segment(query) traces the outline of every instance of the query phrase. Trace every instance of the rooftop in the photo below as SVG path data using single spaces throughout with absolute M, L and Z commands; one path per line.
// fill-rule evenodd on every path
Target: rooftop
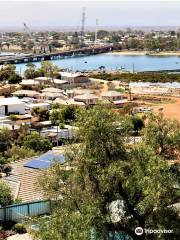
M 43 103 L 38 103 L 28 104 L 25 106 L 31 107 L 29 108 L 42 107 L 47 107 L 51 105 L 49 103 L 41 102 Z
M 106 91 L 102 93 L 101 96 L 106 97 L 118 97 L 122 96 L 120 92 L 116 91 Z
M 45 88 L 41 91 L 44 92 L 58 93 L 63 93 L 63 90 L 61 89 L 50 87 L 49 88 Z
M 30 90 L 17 90 L 19 91 L 15 91 L 13 94 L 13 95 L 18 96 L 29 96 L 33 97 L 34 96 L 38 96 L 40 93 L 36 91 Z
M 8 105 L 23 104 L 24 104 L 19 98 L 15 97 L 11 97 L 7 98 L 0 98 L 0 106 Z
M 86 76 L 80 72 L 79 73 L 65 72 L 59 72 L 60 75 L 64 77 L 75 77 Z
M 87 93 L 85 94 L 79 95 L 74 97 L 74 99 L 78 99 L 82 100 L 89 99 L 98 99 L 98 98 L 95 94 Z
M 57 103 L 61 105 L 74 105 L 83 106 L 86 105 L 82 102 L 76 101 L 73 99 L 64 100 L 60 98 L 56 98 L 53 103 Z
M 33 79 L 23 79 L 21 83 L 19 84 L 24 85 L 37 85 L 40 84 Z
M 86 94 L 89 93 L 87 94 L 92 94 L 94 91 L 90 89 L 82 89 L 74 88 L 76 89 L 67 90 L 67 93 L 72 93 L 76 95 Z

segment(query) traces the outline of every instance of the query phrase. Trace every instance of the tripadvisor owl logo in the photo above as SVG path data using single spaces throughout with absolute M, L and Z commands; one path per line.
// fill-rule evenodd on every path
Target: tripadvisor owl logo
M 135 230 L 135 234 L 140 236 L 141 235 L 143 234 L 143 228 L 139 227 L 138 226 Z

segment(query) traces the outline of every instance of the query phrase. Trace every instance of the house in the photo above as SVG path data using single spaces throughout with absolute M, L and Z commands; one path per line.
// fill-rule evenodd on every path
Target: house
M 87 105 L 93 105 L 97 103 L 98 99 L 98 98 L 95 94 L 85 93 L 87 94 L 78 95 L 74 97 L 74 100 L 79 102 L 83 102 Z
M 85 103 L 80 101 L 76 101 L 72 98 L 65 100 L 64 100 L 60 98 L 56 98 L 53 102 L 54 103 L 56 103 L 60 105 L 72 105 L 81 106 L 85 106 Z
M 41 84 L 39 85 L 50 84 L 52 83 L 52 78 L 46 77 L 38 77 L 34 79 L 35 82 Z
M 44 92 L 57 93 L 63 93 L 63 90 L 57 88 L 51 87 L 47 87 L 49 88 L 45 88 L 41 91 Z
M 61 93 L 57 93 L 47 92 L 43 92 L 40 97 L 42 98 L 40 99 L 49 100 L 53 100 L 57 98 L 66 99 L 67 97 Z
M 68 84 L 69 86 L 68 81 L 63 80 L 59 79 L 54 79 L 53 81 L 53 85 L 57 87 L 64 88 L 68 86 Z
M 66 93 L 69 98 L 73 98 L 75 96 L 85 94 L 92 94 L 95 92 L 93 90 L 89 89 L 84 89 L 74 88 L 76 89 L 71 89 L 66 91 Z
M 61 76 L 61 80 L 67 81 L 69 85 L 74 86 L 79 86 L 89 83 L 90 81 L 88 76 L 84 74 L 80 73 L 64 72 L 59 72 L 59 73 Z
M 51 88 L 46 88 L 42 90 L 41 98 L 43 99 L 52 100 L 57 99 L 55 98 L 67 99 L 67 97 L 63 94 L 63 90 L 56 88 L 55 88 L 49 87 Z
M 40 94 L 39 92 L 31 90 L 17 90 L 19 91 L 14 91 L 16 92 L 12 93 L 13 96 L 20 97 L 26 97 L 35 98 L 39 98 Z
M 0 98 L 0 115 L 5 116 L 3 115 L 18 114 L 25 114 L 25 103 L 24 103 L 18 98 L 14 97 L 10 97 L 8 98 Z
M 20 85 L 28 87 L 32 87 L 40 85 L 39 84 L 39 82 L 34 80 L 35 79 L 23 79 L 20 84 Z
M 116 91 L 105 91 L 107 92 L 103 92 L 101 95 L 102 99 L 107 99 L 111 101 L 115 101 L 123 99 L 122 98 L 122 96 L 120 92 Z

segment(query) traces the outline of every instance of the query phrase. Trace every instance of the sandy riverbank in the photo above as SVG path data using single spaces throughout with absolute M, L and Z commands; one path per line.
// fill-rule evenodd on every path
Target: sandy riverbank
M 173 51 L 157 52 L 158 53 L 154 52 L 140 51 L 113 51 L 115 52 L 110 52 L 106 54 L 121 55 L 143 55 L 158 56 L 180 56 L 180 51 Z

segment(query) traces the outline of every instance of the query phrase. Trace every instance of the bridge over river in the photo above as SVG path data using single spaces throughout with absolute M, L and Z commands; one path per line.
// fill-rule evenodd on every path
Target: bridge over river
M 102 45 L 104 46 L 85 47 L 84 48 L 71 50 L 63 51 L 52 53 L 37 54 L 25 56 L 12 56 L 8 57 L 0 58 L 0 65 L 7 64 L 16 64 L 21 63 L 36 62 L 49 60 L 53 60 L 61 58 L 75 56 L 92 55 L 104 53 L 109 52 L 113 50 L 113 47 L 108 45 Z

